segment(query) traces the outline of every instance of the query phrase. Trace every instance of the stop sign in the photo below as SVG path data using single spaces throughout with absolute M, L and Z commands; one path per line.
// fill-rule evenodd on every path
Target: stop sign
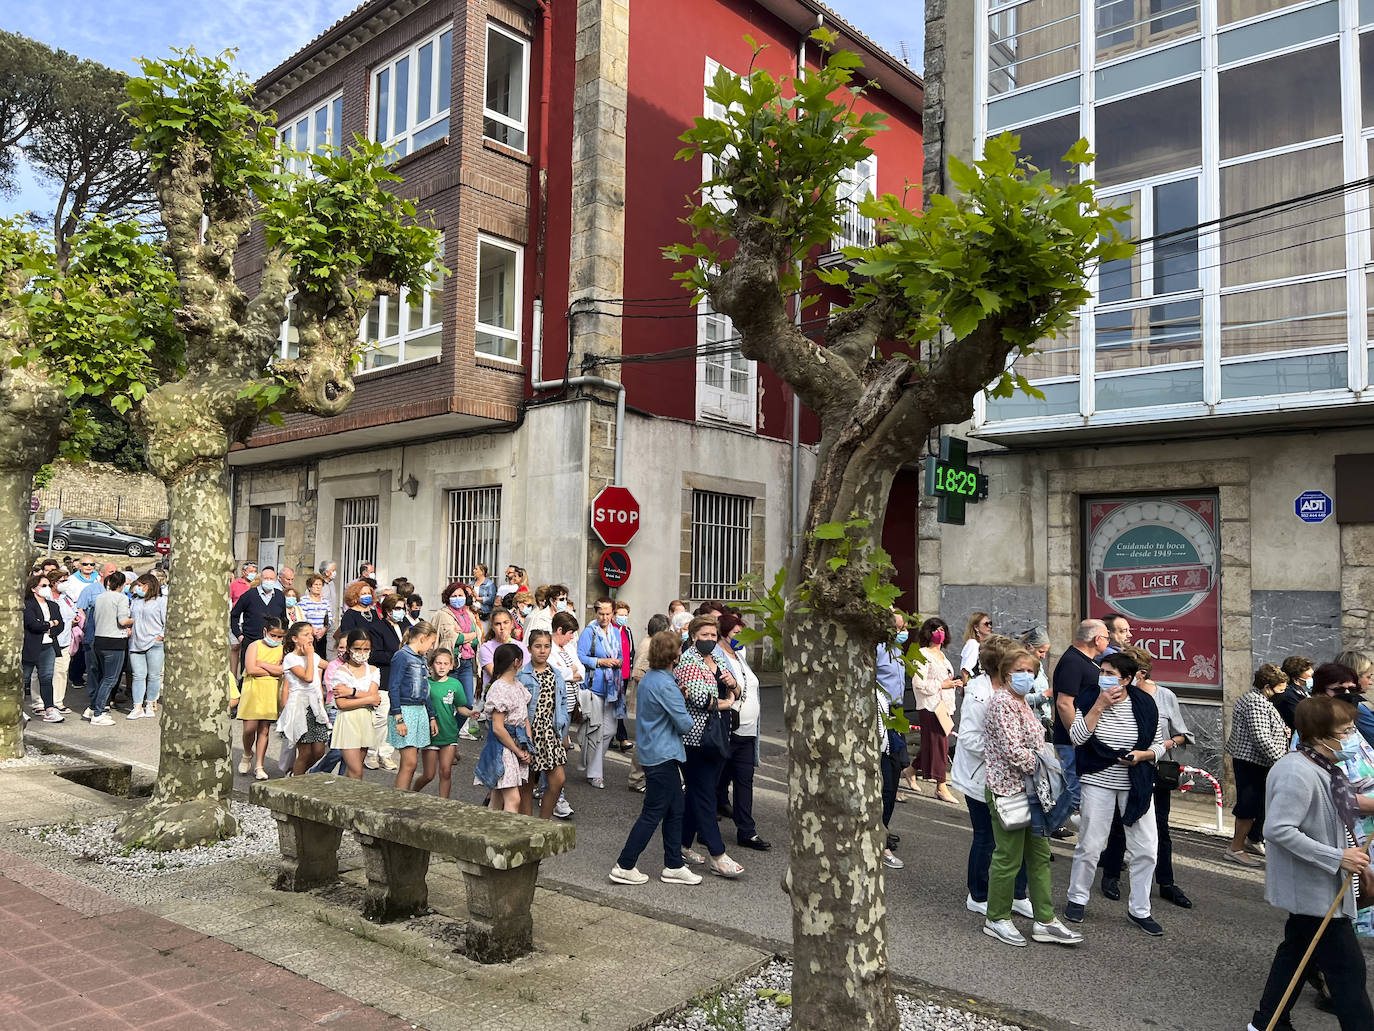
M 638 502 L 627 488 L 618 486 L 609 486 L 602 489 L 594 498 L 592 504 L 591 527 L 605 545 L 614 547 L 628 545 L 639 529 L 640 511 Z

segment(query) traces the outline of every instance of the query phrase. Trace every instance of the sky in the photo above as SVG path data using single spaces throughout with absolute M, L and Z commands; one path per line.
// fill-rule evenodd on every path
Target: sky
M 135 57 L 164 55 L 170 47 L 194 46 L 205 53 L 237 47 L 239 64 L 250 77 L 256 77 L 274 67 L 357 6 L 362 0 L 61 0 L 5 0 L 0 6 L 0 28 L 32 37 L 44 43 L 128 72 L 136 72 Z M 923 19 L 920 5 L 906 0 L 826 0 L 829 8 L 895 55 L 904 41 L 913 66 L 921 69 L 923 50 Z M 0 214 L 51 210 L 52 199 L 24 168 L 20 189 L 0 200 Z M 637 0 L 655 3 L 674 0 Z

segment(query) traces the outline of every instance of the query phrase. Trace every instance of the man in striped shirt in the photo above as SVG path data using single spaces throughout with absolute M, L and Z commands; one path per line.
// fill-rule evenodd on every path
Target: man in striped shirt
M 1132 683 L 1140 667 L 1128 654 L 1116 653 L 1103 657 L 1097 692 L 1082 692 L 1074 699 L 1076 714 L 1068 735 L 1075 746 L 1078 774 L 1082 785 L 1081 822 L 1072 866 L 1065 918 L 1073 922 L 1082 922 L 1100 857 L 1108 839 L 1114 813 L 1121 811 L 1125 825 L 1131 889 L 1128 917 L 1145 932 L 1156 937 L 1164 932 L 1151 915 L 1151 891 L 1158 848 L 1158 835 L 1153 813 L 1153 765 L 1164 755 L 1164 727 L 1155 700 Z

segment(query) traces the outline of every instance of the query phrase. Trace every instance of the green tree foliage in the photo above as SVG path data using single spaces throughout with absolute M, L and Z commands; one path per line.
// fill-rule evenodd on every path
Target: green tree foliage
M 742 78 L 722 68 L 706 91 L 727 112 L 723 118 L 699 118 L 684 138 L 683 160 L 713 159 L 714 173 L 684 219 L 692 241 L 665 249 L 683 267 L 676 276 L 732 319 L 745 357 L 771 365 L 819 419 L 821 435 L 810 502 L 791 563 L 753 605 L 756 621 L 780 646 L 785 676 L 784 703 L 788 731 L 790 863 L 783 883 L 793 902 L 794 1026 L 799 1031 L 897 1028 L 889 973 L 882 881 L 874 663 L 877 646 L 893 641 L 891 562 L 879 545 L 891 483 L 898 468 L 918 459 L 932 429 L 971 417 L 975 395 L 989 387 L 1003 393 L 1028 385 L 1008 371 L 1010 360 L 1067 327 L 1073 311 L 1087 299 L 1085 280 L 1096 262 L 1130 254 L 1117 229 L 1124 212 L 1099 206 L 1091 181 L 1059 185 L 1017 156 L 1014 135 L 992 140 L 975 166 L 951 164 L 960 197 L 934 197 L 926 211 L 913 211 L 897 196 L 869 197 L 858 209 L 877 223 L 877 243 L 844 251 L 852 268 L 800 270 L 840 230 L 837 188 L 883 126 L 880 115 L 859 112 L 858 57 L 836 51 L 799 79 L 778 79 L 757 68 Z M 833 316 L 819 341 L 800 330 L 791 303 L 814 281 L 847 288 L 850 302 Z M 1081 141 L 1065 158 L 1072 164 L 1089 159 Z M 823 30 L 812 37 L 827 49 L 836 38 Z
M 0 195 L 14 190 L 19 144 L 36 124 L 44 120 L 53 108 L 55 81 L 57 77 L 51 49 L 21 35 L 0 31 Z

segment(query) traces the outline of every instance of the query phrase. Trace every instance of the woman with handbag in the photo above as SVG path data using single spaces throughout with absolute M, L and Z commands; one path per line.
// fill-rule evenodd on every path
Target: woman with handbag
M 682 654 L 674 673 L 694 724 L 684 736 L 686 759 L 684 766 L 686 801 L 682 827 L 683 858 L 689 863 L 700 865 L 708 860 L 690 847 L 697 836 L 712 855 L 708 866 L 714 874 L 732 879 L 743 873 L 743 868 L 727 855 L 715 817 L 717 785 L 730 748 L 728 712 L 738 703 L 739 689 L 733 677 L 714 657 L 717 649 L 718 623 L 714 616 L 697 616 L 687 627 L 691 646 Z
M 990 811 L 995 846 L 990 868 L 984 933 L 1012 946 L 1025 947 L 1026 941 L 1012 921 L 1013 886 L 1024 861 L 1030 901 L 1035 918 L 1031 937 L 1038 942 L 1077 946 L 1084 937 L 1064 925 L 1055 917 L 1049 864 L 1051 851 L 1048 839 L 1032 833 L 1026 779 L 1035 773 L 1044 741 L 1043 728 L 1025 700 L 1034 687 L 1037 662 L 1027 649 L 1013 645 L 998 650 L 995 669 L 984 667 L 992 687 L 984 718 L 983 742 L 987 784 L 984 795 Z
M 1180 782 L 1180 765 L 1173 757 L 1174 750 L 1192 742 L 1193 738 L 1184 720 L 1176 695 L 1169 689 L 1151 681 L 1152 657 L 1145 650 L 1136 646 L 1125 646 L 1120 652 L 1136 660 L 1140 667 L 1135 679 L 1136 686 L 1154 699 L 1165 727 L 1165 758 L 1156 764 L 1156 779 L 1153 797 L 1155 819 L 1159 842 L 1154 879 L 1160 890 L 1160 897 L 1182 908 L 1192 908 L 1192 901 L 1175 883 L 1169 820 L 1172 797 Z M 1099 864 L 1102 871 L 1102 893 L 1110 900 L 1120 899 L 1119 879 L 1123 864 L 1126 846 L 1125 828 L 1118 813 L 1114 818 L 1107 845 Z
M 942 650 L 949 637 L 948 625 L 936 616 L 922 622 L 917 634 L 923 665 L 921 675 L 913 678 L 912 687 L 918 711 L 918 723 L 920 730 L 920 750 L 914 768 L 918 776 L 935 781 L 935 798 L 950 804 L 958 804 L 946 786 L 949 761 L 949 734 L 953 724 L 957 688 L 963 685 Z

